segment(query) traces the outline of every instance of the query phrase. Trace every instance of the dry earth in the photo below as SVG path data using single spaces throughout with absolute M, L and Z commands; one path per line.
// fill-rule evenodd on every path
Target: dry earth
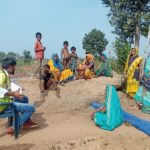
M 116 74 L 113 79 L 104 77 L 92 79 L 87 81 L 83 80 L 79 80 L 67 83 L 65 87 L 61 87 L 61 98 L 57 98 L 55 91 L 49 91 L 48 95 L 46 98 L 46 102 L 41 103 L 40 99 L 40 95 L 38 85 L 38 80 L 31 77 L 21 79 L 19 82 L 25 89 L 24 93 L 30 97 L 30 103 L 33 103 L 36 107 L 36 112 L 33 116 L 33 120 L 39 123 L 40 127 L 37 129 L 25 131 L 22 131 L 18 140 L 15 140 L 13 137 L 6 134 L 5 131 L 6 120 L 0 120 L 0 150 L 150 150 L 150 138 L 146 135 L 133 127 L 123 125 L 111 132 L 105 131 L 95 126 L 93 121 L 90 120 L 90 115 L 92 110 L 88 105 L 93 101 L 103 100 L 105 96 L 105 90 L 106 84 L 119 84 L 120 76 Z M 119 92 L 119 96 L 121 100 L 122 106 L 126 110 L 132 105 L 134 105 L 134 101 L 128 99 L 124 93 Z M 150 115 L 145 114 L 138 110 L 132 110 L 130 112 L 140 117 L 145 119 L 150 120 Z

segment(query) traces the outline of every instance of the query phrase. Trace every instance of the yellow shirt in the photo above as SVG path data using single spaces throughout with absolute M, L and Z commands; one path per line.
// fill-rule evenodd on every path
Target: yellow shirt
M 11 102 L 11 99 L 7 96 L 4 95 L 10 90 L 11 81 L 10 83 L 10 78 L 7 72 L 8 71 L 2 70 L 0 70 L 0 102 Z M 3 105 L 5 106 L 0 106 L 0 112 L 7 108 L 7 106 Z

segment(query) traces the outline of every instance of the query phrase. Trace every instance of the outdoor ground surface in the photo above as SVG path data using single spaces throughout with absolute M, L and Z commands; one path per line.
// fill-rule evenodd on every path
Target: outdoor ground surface
M 87 81 L 83 80 L 79 80 L 67 83 L 65 87 L 61 87 L 61 98 L 57 98 L 55 91 L 49 91 L 48 95 L 46 98 L 46 102 L 41 103 L 40 99 L 39 86 L 38 88 L 39 83 L 38 79 L 31 77 L 22 78 L 19 82 L 24 88 L 24 94 L 29 96 L 31 104 L 32 102 L 36 107 L 36 113 L 34 114 L 32 119 L 41 125 L 38 129 L 24 131 L 22 129 L 19 139 L 15 141 L 14 137 L 7 135 L 5 131 L 5 127 L 7 120 L 0 120 L 0 150 L 150 150 L 150 138 L 146 135 L 133 127 L 127 126 L 124 124 L 113 131 L 106 131 L 99 128 L 95 126 L 93 121 L 91 121 L 90 116 L 92 110 L 89 106 L 90 103 L 94 101 L 103 100 L 105 97 L 105 90 L 106 84 L 117 84 L 120 80 L 120 75 L 115 74 L 113 79 L 104 77 L 96 78 Z M 123 92 L 119 92 L 119 96 L 121 100 L 122 106 L 125 110 L 134 104 L 134 100 L 129 100 Z M 144 119 L 150 120 L 150 115 L 145 114 L 138 110 L 132 110 L 130 112 Z

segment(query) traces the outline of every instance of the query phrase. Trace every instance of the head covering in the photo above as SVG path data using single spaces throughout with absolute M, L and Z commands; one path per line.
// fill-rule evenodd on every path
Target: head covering
M 123 123 L 123 114 L 121 106 L 119 97 L 118 96 L 117 92 L 114 86 L 110 85 L 107 85 L 106 88 L 106 98 L 104 104 L 106 108 L 106 113 L 98 112 L 95 113 L 95 117 L 94 119 L 96 124 L 100 126 L 100 128 L 107 130 L 112 130 L 114 129 Z
M 94 56 L 91 54 L 86 54 L 86 58 L 87 57 L 91 60 L 89 61 L 94 61 Z
M 139 49 L 137 48 L 132 48 L 130 52 L 130 57 L 133 57 L 138 56 Z M 132 50 L 135 49 L 136 53 L 134 56 L 131 56 Z
M 132 62 L 130 64 L 133 62 L 134 58 L 136 58 L 138 55 L 139 49 L 137 48 L 132 48 L 127 58 L 127 60 L 125 66 L 125 70 L 124 71 L 126 72 L 128 70 L 130 58 L 132 58 Z M 131 56 L 132 49 L 135 49 L 136 50 L 136 54 L 133 56 Z
M 62 71 L 63 68 L 60 61 L 59 56 L 56 62 L 55 57 L 59 55 L 56 53 L 55 53 L 51 55 L 53 56 L 51 57 L 53 62 L 54 67 L 55 67 Z

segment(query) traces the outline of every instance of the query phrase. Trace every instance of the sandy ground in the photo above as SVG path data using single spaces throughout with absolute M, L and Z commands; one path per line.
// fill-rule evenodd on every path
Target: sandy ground
M 119 127 L 113 131 L 109 132 L 101 129 L 95 126 L 93 121 L 90 120 L 90 115 L 92 110 L 88 105 L 93 101 L 103 100 L 105 96 L 105 90 L 106 84 L 113 84 L 119 82 L 120 77 L 116 75 L 113 79 L 103 77 L 90 80 L 86 81 L 82 80 L 79 80 L 72 82 L 67 83 L 65 87 L 61 87 L 61 98 L 57 98 L 55 91 L 49 91 L 48 95 L 46 98 L 46 102 L 41 103 L 40 99 L 40 95 L 38 85 L 38 80 L 30 77 L 30 78 L 21 79 L 19 82 L 25 89 L 24 93 L 29 96 L 30 100 L 36 107 L 36 112 L 33 116 L 33 120 L 39 123 L 40 127 L 37 129 L 25 131 L 22 130 L 19 139 L 15 141 L 14 137 L 10 136 L 5 133 L 5 128 L 7 120 L 0 120 L 0 150 L 66 150 L 105 150 L 150 150 L 150 138 L 145 134 L 130 126 L 123 125 Z M 119 96 L 121 100 L 122 105 L 125 110 L 135 103 L 127 98 L 125 94 L 119 92 Z M 130 112 L 140 117 L 145 119 L 150 120 L 150 115 L 145 114 L 138 110 L 132 110 Z

